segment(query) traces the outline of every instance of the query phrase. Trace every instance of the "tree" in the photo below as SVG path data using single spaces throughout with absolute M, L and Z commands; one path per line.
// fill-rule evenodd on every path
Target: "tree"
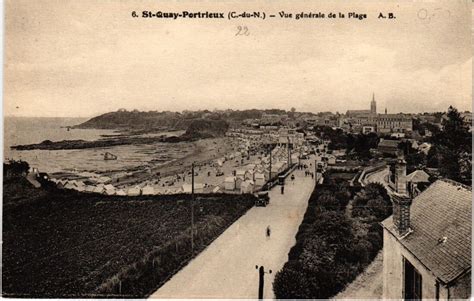
M 443 130 L 438 133 L 432 138 L 433 146 L 428 155 L 428 162 L 429 166 L 438 167 L 441 175 L 448 178 L 470 185 L 471 181 L 472 164 L 466 159 L 472 156 L 472 137 L 466 124 L 457 109 L 450 106 L 446 118 L 442 120 Z
M 347 153 L 354 152 L 356 158 L 361 159 L 371 159 L 370 149 L 377 147 L 379 139 L 376 133 L 370 133 L 368 134 L 364 134 L 348 135 L 346 142 L 347 148 Z
M 273 284 L 273 288 L 275 295 L 276 299 L 306 299 L 311 298 L 310 285 L 311 285 L 300 267 L 293 267 L 289 264 L 285 264 L 284 268 L 275 274 L 275 279 Z

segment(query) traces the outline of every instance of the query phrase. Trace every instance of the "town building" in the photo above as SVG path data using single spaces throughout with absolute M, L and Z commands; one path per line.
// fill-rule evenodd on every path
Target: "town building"
M 382 222 L 383 230 L 383 299 L 434 299 L 438 300 L 463 299 L 469 298 L 471 293 L 471 240 L 472 192 L 471 188 L 453 181 L 444 179 L 438 180 L 414 198 L 409 192 L 406 186 L 406 177 L 396 177 L 395 191 L 391 194 L 393 205 L 393 215 Z M 403 171 L 403 161 L 402 165 L 396 168 Z
M 377 117 L 377 132 L 382 133 L 406 132 L 411 132 L 413 129 L 412 117 L 410 115 L 402 114 L 379 114 Z
M 399 140 L 392 140 L 384 139 L 380 139 L 379 143 L 377 147 L 378 152 L 385 155 L 397 155 L 399 151 L 398 147 L 400 142 Z
M 374 94 L 370 106 L 370 110 L 348 110 L 346 113 L 346 119 L 340 119 L 344 121 L 340 124 L 347 124 L 354 131 L 358 131 L 367 132 L 372 126 L 376 131 L 378 133 L 386 133 L 413 132 L 413 126 L 411 115 L 405 114 L 388 114 L 386 108 L 384 114 L 377 114 L 377 107 Z

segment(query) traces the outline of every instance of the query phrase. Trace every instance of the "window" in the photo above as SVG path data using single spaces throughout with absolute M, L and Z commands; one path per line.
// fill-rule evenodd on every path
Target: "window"
M 404 297 L 405 300 L 422 300 L 422 278 L 420 274 L 408 260 L 404 258 Z

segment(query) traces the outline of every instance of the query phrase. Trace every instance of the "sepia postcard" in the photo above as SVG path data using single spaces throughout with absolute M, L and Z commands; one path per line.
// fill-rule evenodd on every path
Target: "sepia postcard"
M 438 300 L 471 298 L 472 216 L 472 2 L 467 0 L 436 1 L 182 0 L 4 0 L 2 230 L 1 298 L 99 299 L 379 299 Z

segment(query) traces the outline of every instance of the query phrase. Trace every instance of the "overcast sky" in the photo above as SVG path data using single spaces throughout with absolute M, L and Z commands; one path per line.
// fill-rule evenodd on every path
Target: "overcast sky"
M 344 112 L 348 109 L 368 109 L 373 92 L 380 112 L 386 107 L 389 112 L 445 111 L 450 104 L 462 110 L 471 110 L 472 87 L 471 12 L 469 1 L 449 1 L 442 3 L 427 1 L 412 3 L 389 1 L 367 4 L 330 1 L 331 4 L 306 1 L 287 3 L 275 1 L 243 1 L 238 5 L 231 1 L 187 1 L 35 0 L 6 0 L 4 111 L 6 115 L 27 116 L 92 116 L 119 109 L 158 110 L 278 108 L 289 110 L 293 106 L 299 111 L 323 111 Z M 184 10 L 195 11 L 236 12 L 257 10 L 275 14 L 283 10 L 287 12 L 355 12 L 366 13 L 368 18 L 361 21 L 356 19 L 260 20 L 175 20 L 131 18 L 132 10 L 140 12 L 144 10 L 180 12 Z M 394 12 L 396 20 L 377 20 L 378 12 Z M 235 36 L 238 24 L 249 27 L 250 36 Z

